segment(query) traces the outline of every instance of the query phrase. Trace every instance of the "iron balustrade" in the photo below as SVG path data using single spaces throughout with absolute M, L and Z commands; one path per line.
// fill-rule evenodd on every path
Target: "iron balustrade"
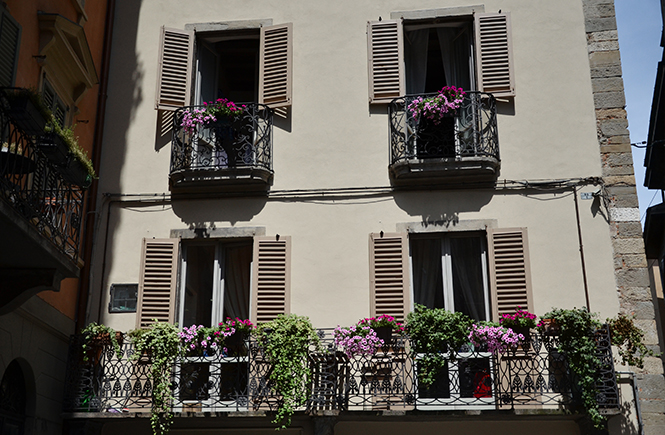
M 272 171 L 272 137 L 273 111 L 266 105 L 255 103 L 244 103 L 245 107 L 240 114 L 233 117 L 218 117 L 216 121 L 205 124 L 196 124 L 190 133 L 183 127 L 183 118 L 186 112 L 192 112 L 196 109 L 204 109 L 206 106 L 191 106 L 178 109 L 174 117 L 170 174 L 181 171 L 196 170 L 208 170 L 223 171 L 238 168 L 259 168 Z
M 32 225 L 75 263 L 78 261 L 84 192 L 80 187 L 66 181 L 57 166 L 38 149 L 41 137 L 29 135 L 12 121 L 6 110 L 6 103 L 0 100 L 0 140 L 1 144 L 0 155 L 0 198 Z M 65 159 L 74 157 L 65 155 Z
M 444 353 L 447 361 L 433 385 L 426 387 L 418 383 L 418 358 L 412 359 L 408 352 L 408 337 L 393 336 L 391 341 L 373 355 L 349 357 L 334 346 L 330 330 L 320 330 L 321 347 L 311 347 L 306 362 L 311 372 L 308 387 L 308 400 L 299 410 L 313 412 L 331 410 L 349 411 L 380 410 L 513 409 L 517 407 L 532 407 L 558 409 L 565 405 L 575 409 L 579 402 L 580 393 L 563 354 L 557 351 L 559 345 L 558 336 L 532 333 L 529 340 L 516 349 L 497 355 L 469 347 Z M 272 366 L 259 345 L 252 337 L 239 346 L 207 355 L 178 357 L 172 370 L 173 408 L 174 412 L 201 411 L 208 412 L 276 410 L 281 398 L 273 388 L 269 379 Z M 64 405 L 66 412 L 148 412 L 151 407 L 152 382 L 149 376 L 151 359 L 145 355 L 132 361 L 135 350 L 131 342 L 122 343 L 122 357 L 118 358 L 109 344 L 84 364 L 80 337 L 73 337 L 70 348 Z M 601 408 L 616 408 L 619 404 L 619 395 L 614 371 L 608 328 L 596 331 L 597 353 L 603 364 L 597 376 L 598 402 Z
M 438 94 L 409 95 L 392 100 L 389 105 L 390 133 L 390 164 L 416 159 L 462 159 L 472 157 L 486 157 L 500 160 L 499 155 L 496 109 L 496 100 L 492 94 L 472 91 L 468 91 L 459 108 L 446 114 L 437 124 L 423 116 L 416 116 L 407 108 L 415 99 L 432 97 Z

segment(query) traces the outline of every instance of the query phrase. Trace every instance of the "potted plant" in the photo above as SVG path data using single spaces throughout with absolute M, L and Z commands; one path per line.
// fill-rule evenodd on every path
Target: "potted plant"
M 488 352 L 495 354 L 504 353 L 509 350 L 515 350 L 518 346 L 525 338 L 523 334 L 517 333 L 510 328 L 486 322 L 485 324 L 473 324 L 468 337 L 472 344 L 479 347 L 486 348 Z
M 393 332 L 396 332 L 400 334 L 404 334 L 404 326 L 400 323 L 392 316 L 384 314 L 381 315 L 360 320 L 357 325 L 359 327 L 363 327 L 368 326 L 373 329 L 378 337 L 383 341 L 386 346 L 390 345 Z
M 202 107 L 195 107 L 184 109 L 182 118 L 181 125 L 188 134 L 193 134 L 201 127 L 207 126 L 216 123 L 223 124 L 230 127 L 230 121 L 240 115 L 246 107 L 245 105 L 238 106 L 233 102 L 224 98 L 220 98 L 215 101 L 204 102 Z
M 500 325 L 505 328 L 509 328 L 516 333 L 522 335 L 523 337 L 521 344 L 525 351 L 529 350 L 531 339 L 531 329 L 536 327 L 536 321 L 537 317 L 536 315 L 525 310 L 518 306 L 514 314 L 502 314 L 499 320 Z
M 51 119 L 51 111 L 45 106 L 39 93 L 32 89 L 20 88 L 4 88 L 3 91 L 6 109 L 6 111 L 16 125 L 27 134 L 33 136 L 43 133 L 46 122 Z
M 436 95 L 428 97 L 417 96 L 408 106 L 407 110 L 415 120 L 422 120 L 426 119 L 430 121 L 435 125 L 439 125 L 442 119 L 453 114 L 460 106 L 463 101 L 466 94 L 462 88 L 458 88 L 454 86 L 444 86 Z
M 408 315 L 406 325 L 406 331 L 410 338 L 411 344 L 411 357 L 418 360 L 418 379 L 421 384 L 428 386 L 434 383 L 438 374 L 447 365 L 447 359 L 455 356 L 454 352 L 469 342 L 468 335 L 473 321 L 467 316 L 460 312 L 450 312 L 443 309 L 429 309 L 422 305 L 416 303 L 415 310 Z M 449 350 L 453 351 L 448 358 L 444 354 Z
M 61 127 L 53 117 L 51 121 L 45 130 L 46 134 L 41 139 L 38 147 L 49 160 L 53 162 L 66 180 L 85 189 L 89 187 L 96 175 L 92 163 L 88 157 L 86 151 L 82 149 L 78 142 L 78 138 L 74 133 L 75 125 L 68 127 Z
M 104 346 L 112 346 L 117 358 L 120 359 L 123 353 L 121 347 L 123 340 L 123 336 L 122 332 L 117 331 L 105 325 L 92 322 L 81 331 L 83 342 L 82 346 L 83 352 L 83 361 L 88 363 L 91 359 L 95 365 L 99 363 Z
M 205 327 L 201 325 L 191 325 L 193 326 L 183 328 L 178 334 L 181 340 L 183 351 L 186 356 L 214 356 L 222 347 L 223 341 L 223 337 L 214 334 L 213 328 Z
M 259 325 L 257 332 L 257 339 L 272 367 L 269 376 L 270 387 L 281 397 L 273 423 L 278 424 L 282 429 L 290 425 L 292 415 L 298 407 L 303 405 L 308 397 L 308 386 L 311 380 L 311 371 L 307 362 L 308 350 L 312 347 L 319 348 L 319 339 L 308 317 L 291 314 L 287 315 L 280 315 L 272 321 Z
M 134 344 L 137 352 L 133 356 L 133 360 L 139 360 L 142 355 L 150 355 L 151 368 L 149 375 L 153 384 L 151 422 L 154 435 L 159 435 L 167 433 L 172 423 L 173 415 L 171 411 L 171 404 L 174 399 L 171 387 L 171 376 L 173 364 L 182 353 L 181 340 L 177 326 L 164 322 L 158 322 L 155 318 L 155 323 L 149 328 L 140 333 L 133 333 Z
M 339 326 L 333 330 L 334 343 L 336 347 L 340 347 L 349 358 L 353 358 L 354 356 L 373 355 L 385 344 L 385 340 L 379 337 L 376 330 L 367 325 L 363 326 L 357 325 L 353 325 L 347 329 Z
M 226 321 L 218 323 L 218 329 L 212 333 L 216 336 L 222 336 L 225 345 L 233 350 L 239 350 L 243 345 L 248 337 L 255 329 L 255 328 L 251 321 L 247 319 L 241 319 L 237 317 L 233 319 L 227 317 Z

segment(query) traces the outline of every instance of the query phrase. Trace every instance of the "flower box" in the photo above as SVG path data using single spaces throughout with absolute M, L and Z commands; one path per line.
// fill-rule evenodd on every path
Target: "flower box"
M 29 90 L 21 89 L 7 89 L 3 92 L 7 103 L 7 113 L 15 124 L 28 135 L 35 136 L 43 133 L 47 119 L 33 99 L 36 97 L 31 97 Z
M 69 148 L 64 139 L 55 133 L 48 133 L 41 136 L 37 144 L 37 148 L 45 155 L 47 159 L 57 166 L 65 166 L 71 158 Z

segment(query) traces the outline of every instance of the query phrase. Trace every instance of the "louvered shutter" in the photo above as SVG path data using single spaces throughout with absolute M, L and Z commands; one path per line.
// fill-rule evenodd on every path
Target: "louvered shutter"
M 368 45 L 369 103 L 386 103 L 405 94 L 404 52 L 403 43 L 403 30 L 401 20 L 369 21 L 367 27 Z
M 528 250 L 528 240 L 526 228 L 511 228 L 507 229 L 487 229 L 489 250 L 490 280 L 492 292 L 492 302 L 493 320 L 498 321 L 500 315 L 514 313 L 518 306 L 529 310 L 533 310 L 530 268 Z
M 173 323 L 175 319 L 176 286 L 178 263 L 179 239 L 143 239 L 141 264 L 140 271 L 137 310 L 137 328 L 145 328 L 152 324 L 154 319 L 163 322 Z
M 509 13 L 479 13 L 474 16 L 475 20 L 476 52 L 480 91 L 492 93 L 496 96 L 515 96 L 515 89 L 513 69 L 512 48 Z
M 272 108 L 290 106 L 292 94 L 292 22 L 278 25 L 261 27 L 260 54 L 259 95 L 259 102 L 268 105 Z
M 21 29 L 20 25 L 14 20 L 4 8 L 0 8 L 0 87 L 8 87 L 13 86 L 15 77 L 18 58 Z
M 263 323 L 274 319 L 280 314 L 290 314 L 290 260 L 291 238 L 282 236 L 278 238 L 274 236 L 255 236 L 254 241 L 252 284 L 252 301 L 251 320 L 255 323 Z
M 192 74 L 194 38 L 194 31 L 167 28 L 162 26 L 161 35 L 156 96 L 155 108 L 161 110 L 173 110 L 190 104 Z
M 369 240 L 370 250 L 370 311 L 372 316 L 384 314 L 391 315 L 402 323 L 405 319 L 410 307 L 409 298 L 408 239 L 406 233 L 386 233 L 382 234 L 372 233 Z

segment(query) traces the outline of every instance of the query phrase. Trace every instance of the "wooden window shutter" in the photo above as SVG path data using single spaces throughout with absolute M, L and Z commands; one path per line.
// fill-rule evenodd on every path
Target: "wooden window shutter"
M 490 281 L 492 296 L 492 316 L 494 321 L 498 321 L 501 314 L 513 314 L 518 306 L 528 310 L 533 310 L 532 294 L 527 232 L 526 228 L 511 228 L 507 229 L 487 229 L 489 251 Z
M 154 319 L 163 322 L 173 323 L 175 319 L 176 286 L 179 255 L 179 239 L 143 239 L 139 283 L 137 309 L 137 328 L 145 328 L 154 323 Z
M 21 27 L 10 15 L 4 8 L 0 8 L 0 87 L 9 87 L 14 85 L 17 66 L 20 42 Z
M 369 240 L 370 256 L 370 308 L 371 316 L 386 314 L 394 317 L 402 323 L 405 319 L 410 307 L 409 298 L 410 289 L 409 282 L 408 239 L 406 233 L 386 233 L 380 234 L 372 233 Z
M 259 95 L 259 102 L 273 108 L 291 106 L 292 93 L 292 23 L 261 27 L 260 52 Z
M 368 48 L 369 103 L 386 103 L 405 94 L 404 50 L 403 45 L 403 29 L 401 20 L 369 21 L 367 26 Z
M 479 13 L 474 16 L 475 20 L 476 52 L 479 81 L 479 91 L 492 93 L 498 97 L 513 97 L 515 93 L 515 85 L 514 81 L 510 19 L 510 13 Z
M 159 110 L 174 110 L 181 107 L 190 105 L 194 43 L 194 31 L 167 28 L 162 26 L 160 45 L 157 86 L 155 108 Z
M 274 319 L 280 314 L 290 314 L 290 263 L 291 237 L 282 235 L 278 238 L 274 236 L 256 236 L 254 239 L 253 256 L 252 289 L 252 302 L 251 319 L 254 324 L 267 322 Z

